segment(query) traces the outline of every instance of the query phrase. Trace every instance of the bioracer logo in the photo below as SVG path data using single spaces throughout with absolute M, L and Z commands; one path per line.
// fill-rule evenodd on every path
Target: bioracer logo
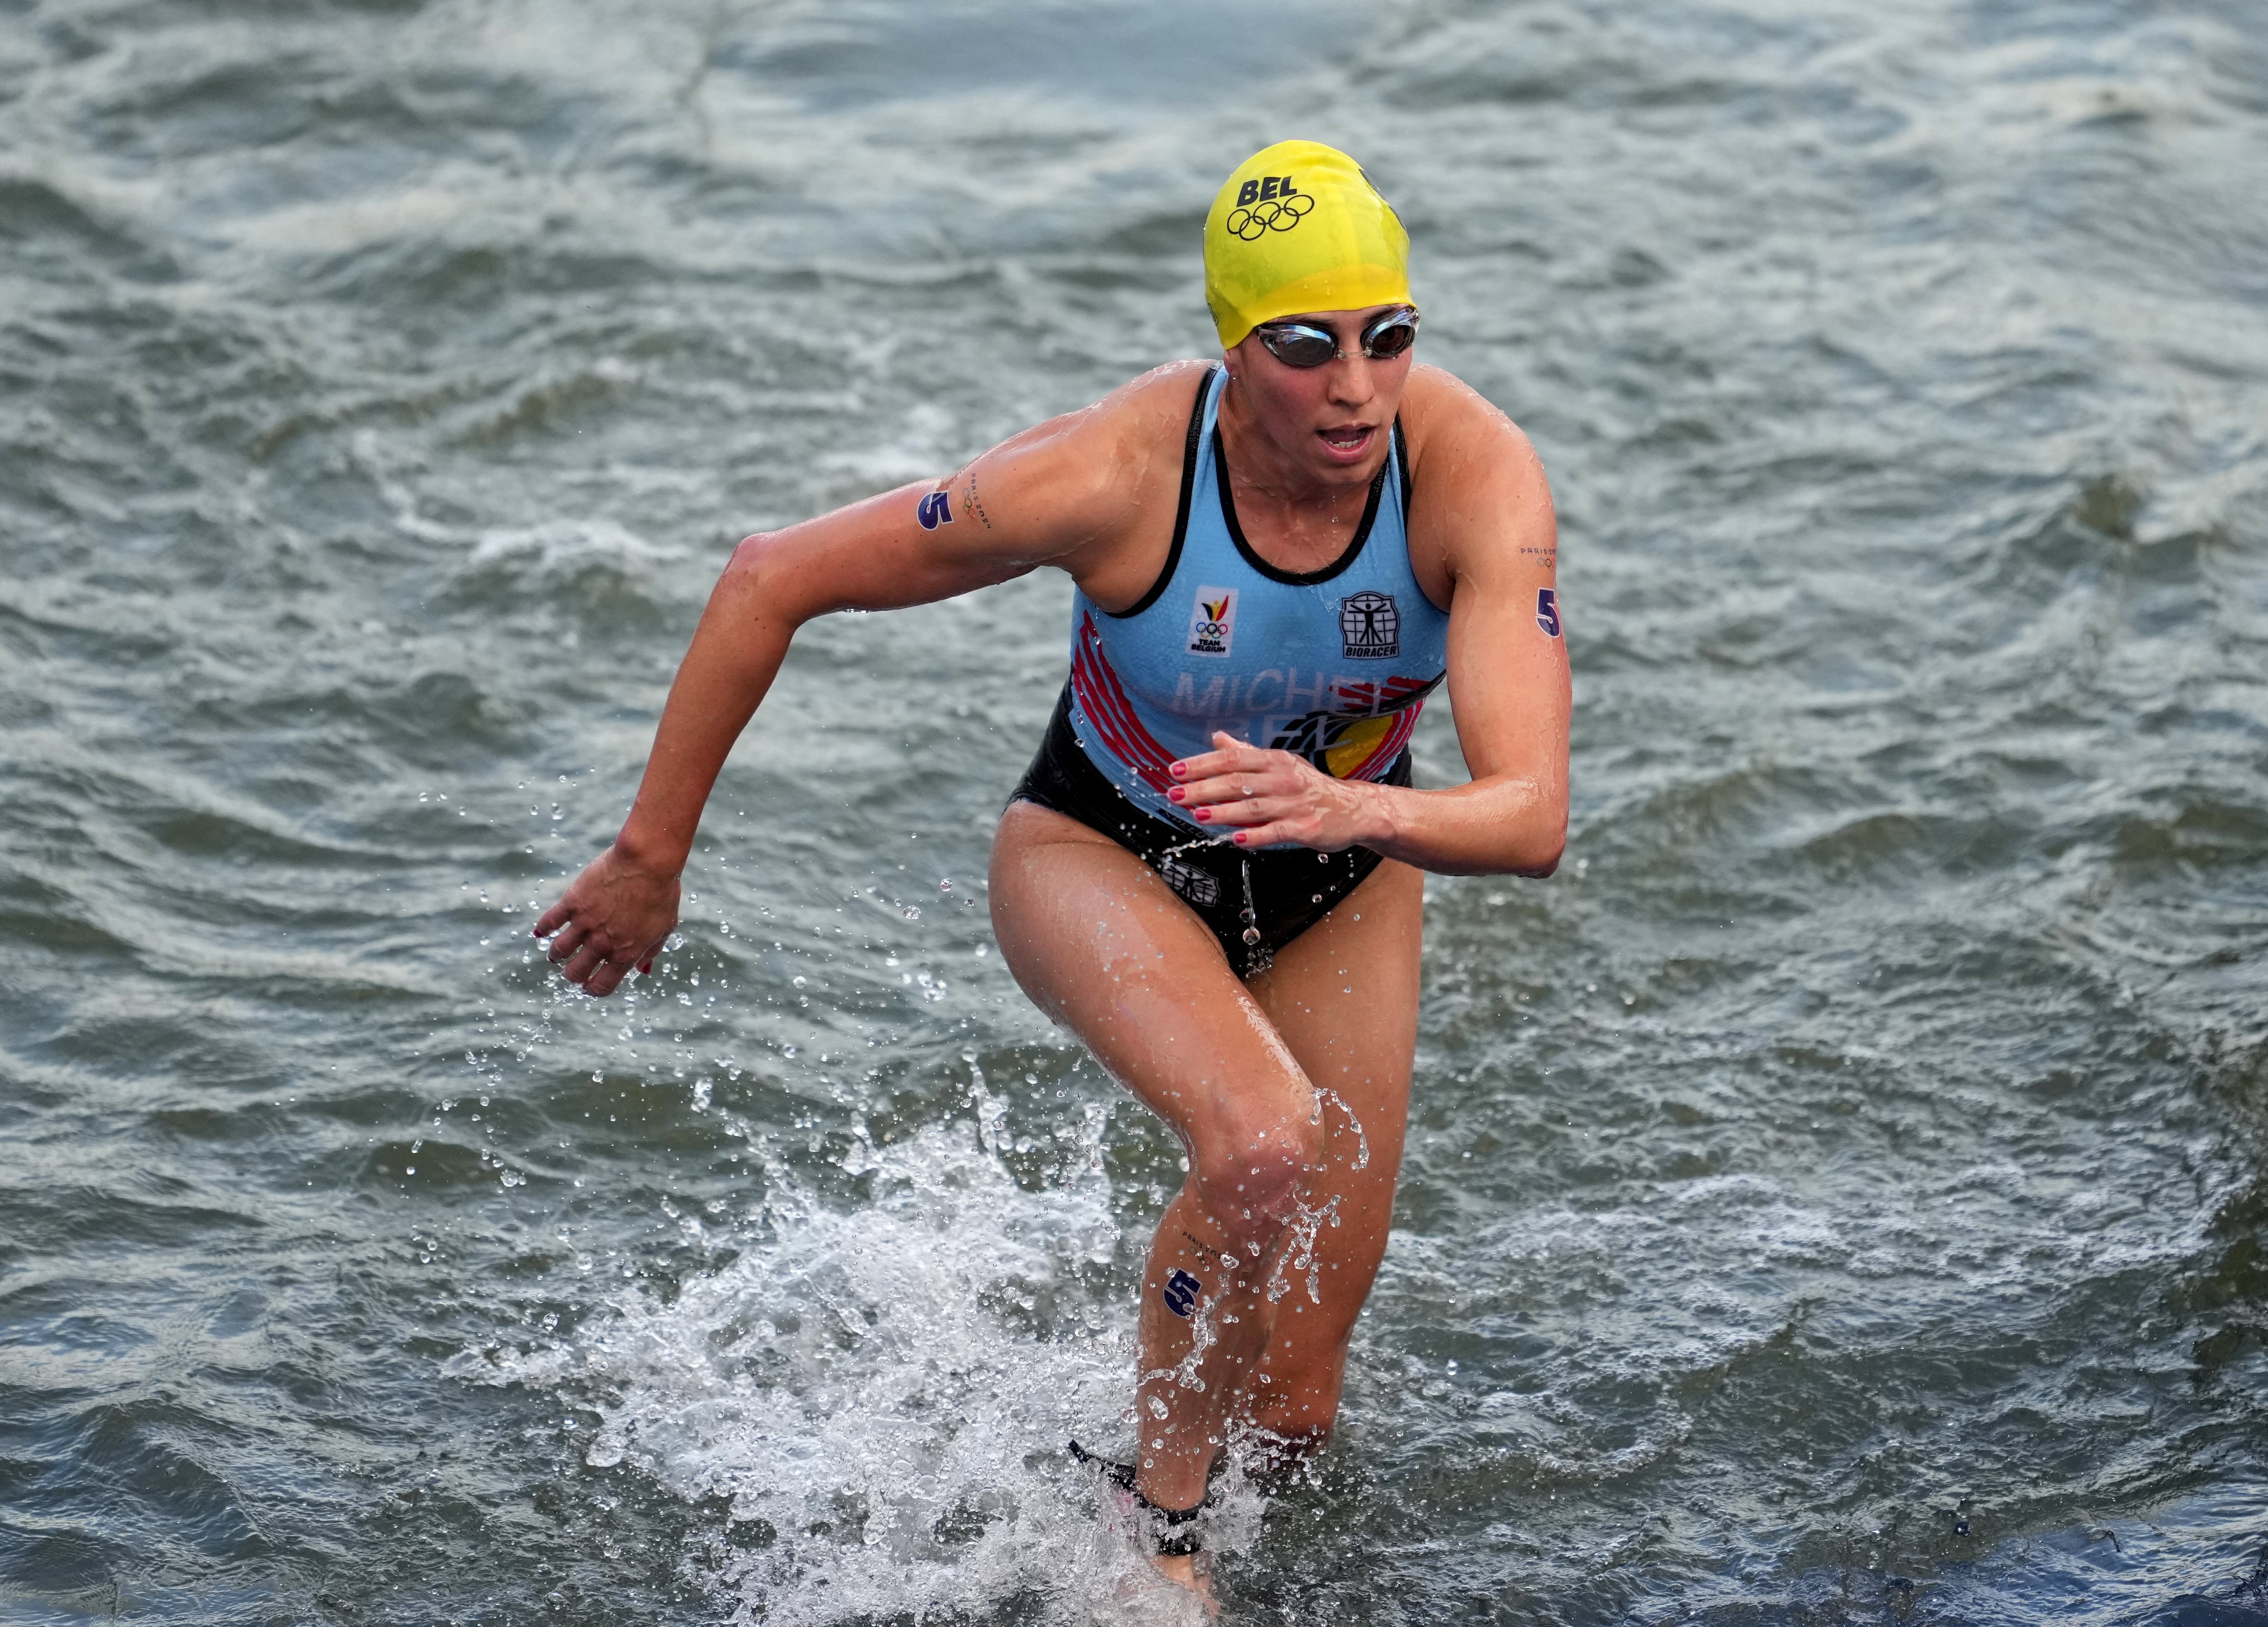
M 1187 649 L 1189 654 L 1224 657 L 1230 655 L 1233 643 L 1238 593 L 1236 589 L 1202 585 L 1197 589 L 1190 616 Z
M 1399 655 L 1397 607 L 1392 595 L 1366 590 L 1341 600 L 1340 621 L 1344 654 L 1350 659 L 1391 659 Z

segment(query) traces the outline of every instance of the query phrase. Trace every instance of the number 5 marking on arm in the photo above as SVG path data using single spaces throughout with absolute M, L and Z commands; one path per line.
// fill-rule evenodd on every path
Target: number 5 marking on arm
M 924 530 L 934 530 L 941 524 L 951 524 L 954 520 L 950 507 L 949 493 L 937 490 L 922 497 L 917 508 L 917 519 Z
M 1549 588 L 1538 589 L 1535 618 L 1538 626 L 1548 637 L 1557 637 L 1561 633 L 1561 623 L 1555 590 Z

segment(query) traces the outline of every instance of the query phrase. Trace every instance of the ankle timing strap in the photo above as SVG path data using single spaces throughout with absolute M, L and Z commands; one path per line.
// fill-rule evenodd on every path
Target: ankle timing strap
M 1076 1461 L 1096 1469 L 1128 1492 L 1149 1516 L 1155 1552 L 1162 1557 L 1186 1557 L 1201 1551 L 1202 1542 L 1194 1523 L 1211 1501 L 1211 1493 L 1197 1505 L 1183 1510 L 1167 1509 L 1155 1505 L 1136 1489 L 1136 1467 L 1116 1462 L 1086 1451 L 1074 1439 L 1070 1442 L 1070 1450 Z

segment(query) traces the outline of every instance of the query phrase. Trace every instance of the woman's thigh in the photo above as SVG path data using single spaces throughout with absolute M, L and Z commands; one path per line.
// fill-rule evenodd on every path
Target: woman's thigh
M 1372 1285 L 1387 1243 L 1406 1126 L 1418 1018 L 1424 875 L 1410 866 L 1388 860 L 1322 920 L 1278 953 L 1271 971 L 1252 983 L 1251 991 L 1324 1103 L 1327 1136 L 1322 1168 L 1305 1183 L 1309 1210 L 1329 1211 L 1314 1227 L 1312 1270 L 1291 1257 L 1267 1366 L 1271 1383 L 1253 1400 L 1263 1423 L 1288 1392 L 1319 1387 L 1312 1400 L 1322 1415 L 1306 1423 L 1327 1427 L 1336 1402 L 1338 1368 L 1348 1336 Z M 1285 1416 L 1273 1427 L 1301 1422 Z
M 1106 1068 L 1179 1132 L 1199 1167 L 1224 1150 L 1244 1150 L 1279 1126 L 1302 1140 L 1307 1159 L 1320 1158 L 1300 1182 L 1301 1203 L 1321 1218 L 1288 1272 L 1271 1361 L 1291 1382 L 1310 1369 L 1332 1373 L 1385 1249 L 1403 1140 L 1417 1018 L 1424 877 L 1413 868 L 1388 860 L 1325 917 L 1278 953 L 1272 970 L 1247 985 L 1235 976 L 1211 931 L 1138 856 L 1068 817 L 1021 802 L 1005 814 L 994 849 L 990 888 L 996 931 L 1011 969 L 1041 1008 L 1079 1036 Z
M 1314 1098 L 1292 1049 L 1231 969 L 1214 936 L 1147 865 L 1113 841 L 1057 813 L 1018 802 L 1003 815 L 992 857 L 990 888 L 995 931 L 1012 972 L 1041 1008 L 1084 1042 L 1107 1070 L 1176 1129 L 1197 1167 L 1227 1160 L 1260 1141 L 1312 1151 Z

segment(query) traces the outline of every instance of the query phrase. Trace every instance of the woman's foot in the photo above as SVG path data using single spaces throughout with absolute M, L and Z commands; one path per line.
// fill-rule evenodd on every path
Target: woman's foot
M 1152 1557 L 1152 1563 L 1167 1579 L 1196 1595 L 1203 1605 L 1208 1620 L 1218 1619 L 1219 1606 L 1211 1588 L 1208 1568 L 1200 1565 L 1200 1555 L 1160 1555 Z

